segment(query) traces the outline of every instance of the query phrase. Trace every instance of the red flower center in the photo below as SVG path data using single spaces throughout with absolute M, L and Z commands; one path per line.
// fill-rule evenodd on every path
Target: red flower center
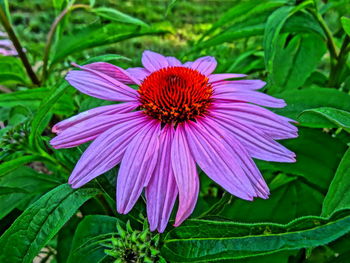
M 211 103 L 212 87 L 208 82 L 208 78 L 196 70 L 184 67 L 167 67 L 154 72 L 145 78 L 139 89 L 141 107 L 147 115 L 151 116 L 159 120 L 163 123 L 171 123 L 175 124 L 189 120 L 194 120 L 196 116 L 203 115 Z

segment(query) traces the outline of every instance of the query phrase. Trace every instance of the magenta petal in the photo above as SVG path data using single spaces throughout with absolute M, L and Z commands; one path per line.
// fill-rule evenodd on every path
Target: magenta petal
M 109 63 L 103 62 L 98 62 L 90 64 L 84 65 L 85 68 L 87 68 L 98 71 L 125 84 L 134 84 L 141 85 L 140 81 L 136 78 L 135 78 L 125 70 Z
M 143 65 L 148 71 L 153 72 L 165 67 L 168 67 L 169 65 L 167 60 L 163 55 L 150 51 L 147 50 L 143 52 L 142 59 L 142 63 Z
M 231 116 L 232 120 L 236 120 L 241 123 L 249 127 L 251 126 L 260 130 L 270 137 L 274 139 L 284 139 L 293 138 L 297 137 L 297 128 L 288 122 L 293 122 L 293 120 L 287 118 L 276 114 L 271 111 L 255 105 L 244 103 L 216 103 L 213 105 L 213 109 L 217 109 L 222 113 Z
M 133 138 L 145 124 L 149 121 L 141 112 L 135 112 L 140 116 L 136 119 L 125 118 L 111 128 L 106 131 L 96 138 L 85 151 L 76 165 L 69 179 L 69 184 L 71 184 L 73 188 L 78 188 L 103 173 L 111 169 L 120 162 L 125 151 Z
M 238 161 L 238 156 L 234 152 L 230 151 L 226 145 L 228 143 L 220 136 L 214 136 L 209 133 L 197 123 L 191 122 L 193 123 L 186 123 L 185 129 L 189 146 L 196 162 L 205 173 L 214 181 L 220 185 L 233 195 L 246 200 L 252 200 L 256 194 L 254 189 Z
M 131 111 L 135 109 L 138 105 L 137 103 L 121 103 L 123 104 L 118 104 L 103 106 L 95 108 L 79 113 L 79 114 L 62 121 L 54 125 L 52 129 L 52 132 L 56 133 L 60 133 L 64 130 L 81 122 L 95 117 L 97 116 L 108 115 L 112 115 L 122 113 L 126 113 Z
M 117 210 L 119 213 L 126 214 L 131 210 L 141 194 L 144 187 L 147 186 L 155 167 L 157 163 L 159 143 L 158 138 L 160 130 L 160 124 L 158 121 L 149 119 L 149 124 L 137 133 L 127 147 L 119 171 L 117 181 Z
M 176 129 L 171 151 L 171 155 L 172 167 L 174 172 L 175 178 L 179 192 L 179 206 L 178 211 L 176 217 L 174 226 L 178 226 L 187 218 L 188 218 L 193 211 L 197 201 L 199 189 L 199 180 L 197 172 L 195 163 L 193 159 L 185 136 L 183 124 L 179 124 Z
M 217 99 L 233 101 L 240 102 L 248 102 L 263 106 L 274 108 L 282 108 L 286 106 L 286 102 L 282 99 L 275 98 L 264 93 L 253 91 L 231 90 L 233 91 L 226 90 L 226 92 L 222 93 L 216 93 L 221 91 L 220 90 L 215 90 L 214 93 L 213 98 Z
M 235 120 L 232 120 L 229 115 L 216 112 L 212 114 L 215 116 L 214 120 L 219 124 L 222 129 L 227 131 L 233 135 L 247 150 L 250 156 L 259 159 L 268 161 L 283 162 L 295 162 L 295 154 L 263 133 L 263 132 L 256 128 L 247 126 Z
M 204 75 L 208 76 L 209 75 L 214 71 L 217 65 L 216 59 L 214 57 L 206 56 L 207 57 L 202 57 L 194 61 L 189 67 L 195 70 L 197 70 Z
M 246 77 L 246 75 L 244 74 L 227 73 L 226 73 L 222 74 L 213 74 L 209 75 L 209 83 L 212 83 L 228 79 L 235 78 L 239 78 Z
M 162 131 L 159 140 L 160 145 L 158 162 L 150 181 L 146 189 L 147 209 L 147 213 L 151 232 L 158 228 L 158 232 L 162 233 L 166 227 L 178 193 L 178 191 L 174 175 L 171 165 L 171 146 L 174 135 L 174 128 L 167 124 Z
M 103 73 L 84 67 L 80 67 L 82 70 L 81 71 L 73 70 L 67 74 L 66 79 L 71 85 L 83 93 L 87 94 L 87 95 L 106 100 L 115 101 L 136 101 L 138 97 L 137 91 L 129 87 L 117 80 Z
M 259 80 L 237 80 L 233 81 L 220 81 L 212 84 L 216 94 L 229 93 L 233 91 L 243 90 L 257 90 L 263 88 L 266 84 L 266 82 Z
M 176 58 L 174 57 L 169 57 L 171 56 L 167 57 L 166 58 L 168 62 L 169 66 L 182 66 L 181 62 Z
M 223 140 L 230 155 L 228 156 L 233 156 L 238 162 L 245 174 L 245 176 L 253 187 L 256 193 L 253 196 L 264 198 L 268 198 L 269 190 L 260 172 L 246 150 L 238 140 L 237 140 L 227 132 L 221 128 L 213 121 L 209 118 L 203 118 L 200 122 L 204 128 L 208 131 L 209 134 L 216 138 L 223 138 Z M 240 179 L 243 181 L 243 178 Z
M 139 81 L 142 82 L 147 76 L 151 74 L 149 71 L 143 68 L 139 67 L 134 67 L 136 68 L 130 68 L 126 70 L 127 72 Z

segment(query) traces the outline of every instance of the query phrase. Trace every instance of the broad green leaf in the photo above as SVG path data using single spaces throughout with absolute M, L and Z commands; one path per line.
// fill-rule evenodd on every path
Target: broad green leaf
M 309 185 L 313 185 L 314 189 L 316 186 L 322 193 L 326 193 L 339 163 L 346 149 L 346 145 L 339 139 L 334 137 L 330 134 L 325 133 L 320 130 L 299 127 L 299 136 L 294 139 L 290 139 L 283 141 L 283 145 L 285 146 L 296 154 L 296 163 L 287 163 L 269 162 L 257 160 L 256 161 L 260 170 L 264 171 L 281 172 L 288 175 L 301 177 Z
M 342 17 L 341 20 L 341 22 L 345 32 L 346 32 L 346 34 L 350 36 L 350 18 L 346 17 Z
M 238 23 L 242 22 L 246 22 L 251 19 L 260 15 L 263 13 L 270 12 L 274 9 L 288 2 L 284 0 L 265 0 L 257 2 L 255 1 L 251 1 L 241 2 L 235 5 L 221 16 L 212 26 L 211 29 L 206 32 L 203 37 L 213 32 L 217 29 L 221 27 L 227 27 L 227 25 L 232 26 Z
M 11 107 L 21 105 L 32 108 L 33 107 L 37 107 L 43 98 L 47 97 L 49 90 L 50 89 L 44 88 L 34 88 L 36 89 L 31 89 L 20 91 L 13 92 L 9 93 L 4 93 L 0 94 L 0 106 L 7 107 Z
M 306 110 L 315 108 L 326 107 L 336 108 L 340 110 L 346 111 L 350 111 L 350 95 L 335 89 L 314 87 L 311 87 L 306 89 L 286 91 L 275 95 L 277 97 L 282 98 L 286 101 L 287 105 L 285 108 L 279 109 L 274 109 L 273 111 L 281 115 L 286 116 L 298 121 L 300 125 L 308 127 L 321 128 L 333 128 L 338 127 L 336 124 L 322 117 L 315 114 L 304 114 L 300 116 L 301 113 Z
M 121 12 L 118 10 L 111 8 L 105 7 L 101 7 L 99 8 L 95 8 L 90 11 L 94 12 L 97 15 L 109 20 L 123 23 L 139 25 L 140 26 L 148 26 L 146 23 L 141 20 Z
M 98 25 L 89 26 L 82 30 L 78 32 L 74 32 L 74 34 L 62 37 L 56 44 L 56 48 L 53 55 L 51 63 L 54 64 L 65 57 L 73 53 L 78 51 L 82 51 L 86 49 L 95 47 L 115 43 L 124 40 L 132 38 L 137 37 L 148 35 L 155 35 L 164 34 L 165 31 L 149 28 L 135 26 L 131 25 L 126 25 L 116 24 L 112 23 L 114 24 L 102 25 L 104 26 Z
M 21 61 L 17 58 L 16 57 L 4 56 L 0 55 L 0 69 L 1 67 L 0 76 L 0 84 L 3 83 L 26 83 L 27 81 L 27 77 L 22 65 Z
M 102 236 L 106 234 L 116 232 L 116 226 L 118 221 L 121 222 L 117 218 L 108 216 L 100 215 L 92 215 L 84 218 L 79 224 L 75 232 L 72 245 L 70 254 L 67 263 L 91 263 L 100 262 L 106 255 L 102 246 L 99 246 L 97 241 L 99 236 Z
M 280 92 L 284 90 L 289 90 L 301 87 L 314 70 L 315 70 L 326 50 L 326 45 L 321 35 L 310 33 L 297 34 L 290 39 L 291 35 L 287 34 L 280 35 L 277 41 L 274 59 L 273 58 L 272 65 L 269 77 L 269 91 L 272 93 Z
M 337 211 L 344 208 L 350 208 L 350 191 L 349 193 L 350 185 L 350 150 L 348 149 L 339 165 L 334 178 L 329 188 L 329 190 L 325 198 L 323 205 L 322 216 L 328 216 Z
M 297 219 L 285 225 L 268 223 L 247 224 L 228 221 L 194 220 L 188 220 L 181 226 L 170 231 L 165 238 L 162 250 L 162 254 L 169 262 L 210 262 L 215 260 L 236 259 L 269 254 L 281 251 L 324 245 L 342 236 L 350 231 L 350 218 L 349 211 L 334 215 L 330 218 L 326 218 L 315 216 L 310 216 Z
M 299 138 L 284 141 L 283 144 L 289 149 L 296 153 L 297 162 L 293 163 L 285 163 L 257 161 L 256 162 L 271 191 L 269 198 L 265 200 L 258 198 L 252 202 L 241 200 L 237 198 L 233 198 L 231 204 L 226 206 L 220 215 L 235 221 L 250 222 L 260 222 L 265 221 L 279 223 L 286 223 L 295 218 L 312 215 L 320 215 L 322 208 L 322 203 L 332 179 L 346 147 L 341 141 L 319 130 L 303 128 L 299 128 Z
M 17 191 L 5 193 L 0 194 L 0 204 L 7 204 L 1 208 L 0 213 L 0 218 L 3 218 L 15 208 L 23 204 L 25 204 L 31 201 L 39 195 L 39 196 L 49 190 L 62 183 L 62 180 L 56 178 L 54 175 L 40 174 L 36 172 L 32 169 L 26 166 L 22 166 L 8 173 L 0 178 L 0 185 L 7 188 L 20 189 Z M 0 192 L 2 191 L 0 188 Z
M 50 112 L 59 98 L 64 94 L 69 86 L 69 84 L 65 81 L 56 89 L 57 88 L 52 88 L 51 93 L 48 97 L 48 98 L 43 101 L 39 108 L 37 113 L 32 121 L 31 128 L 31 133 L 29 137 L 29 141 L 32 146 L 36 145 L 36 143 L 39 137 L 42 132 L 46 127 L 50 118 L 51 118 L 51 112 Z
M 117 60 L 131 60 L 128 58 L 120 55 L 114 54 L 107 54 L 103 55 L 90 58 L 83 63 L 86 64 L 97 62 L 107 62 Z
M 21 188 L 16 187 L 0 186 L 0 199 L 2 195 L 7 195 L 15 193 L 27 193 L 27 191 Z M 2 203 L 4 203 L 3 201 Z
M 268 19 L 266 24 L 264 36 L 264 42 L 263 44 L 265 52 L 265 63 L 267 69 L 270 73 L 273 65 L 272 62 L 273 62 L 276 50 L 276 46 L 277 40 L 282 29 L 287 20 L 294 14 L 308 6 L 308 5 L 313 4 L 313 1 L 308 0 L 297 6 L 284 6 L 279 8 L 272 13 Z
M 320 107 L 322 108 L 309 109 L 302 112 L 302 114 L 313 113 L 313 114 L 317 114 L 325 118 L 335 124 L 339 127 L 343 128 L 349 132 L 350 132 L 350 112 L 328 107 Z
M 234 28 L 230 30 L 224 31 L 224 32 L 214 36 L 205 41 L 199 43 L 195 46 L 194 50 L 202 49 L 228 42 L 238 39 L 245 38 L 258 35 L 262 35 L 264 31 L 264 24 L 257 24 L 255 25 L 251 25 L 243 26 L 238 28 Z
M 0 261 L 4 263 L 15 263 L 17 262 L 28 263 L 32 262 L 34 258 L 47 243 L 52 238 L 56 235 L 59 230 L 79 208 L 85 202 L 94 196 L 98 193 L 95 189 L 84 188 L 77 190 L 73 190 L 70 186 L 65 184 L 58 187 L 48 193 L 34 203 L 23 212 L 10 227 L 0 238 Z
M 34 161 L 38 161 L 42 159 L 40 156 L 36 155 L 27 155 L 29 156 L 24 156 L 17 158 L 16 159 L 1 163 L 0 166 L 0 178 L 8 173 L 12 172 L 13 171 L 19 167 L 23 165 Z

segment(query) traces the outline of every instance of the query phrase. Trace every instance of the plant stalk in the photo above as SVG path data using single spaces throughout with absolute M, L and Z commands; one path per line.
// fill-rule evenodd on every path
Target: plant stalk
M 49 56 L 54 36 L 56 30 L 59 24 L 66 15 L 73 10 L 81 8 L 87 9 L 91 8 L 87 5 L 81 4 L 77 4 L 68 7 L 63 10 L 56 18 L 51 26 L 50 30 L 47 37 L 47 40 L 44 52 L 43 62 L 43 66 L 42 81 L 43 82 L 46 80 L 48 72 L 48 64 Z
M 18 54 L 18 55 L 22 62 L 25 68 L 27 73 L 31 80 L 34 85 L 40 85 L 40 82 L 32 68 L 22 47 L 9 21 L 8 20 L 6 15 L 2 8 L 0 6 L 0 21 L 8 35 L 14 46 Z

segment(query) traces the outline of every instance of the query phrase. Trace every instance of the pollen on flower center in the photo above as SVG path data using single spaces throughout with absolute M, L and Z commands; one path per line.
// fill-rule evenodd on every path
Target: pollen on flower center
M 167 67 L 154 72 L 145 79 L 139 89 L 141 107 L 147 115 L 151 116 L 159 120 L 163 123 L 171 123 L 175 124 L 189 120 L 193 120 L 197 116 L 202 115 L 205 113 L 211 102 L 212 92 L 212 87 L 208 82 L 208 78 L 196 70 L 184 67 Z

